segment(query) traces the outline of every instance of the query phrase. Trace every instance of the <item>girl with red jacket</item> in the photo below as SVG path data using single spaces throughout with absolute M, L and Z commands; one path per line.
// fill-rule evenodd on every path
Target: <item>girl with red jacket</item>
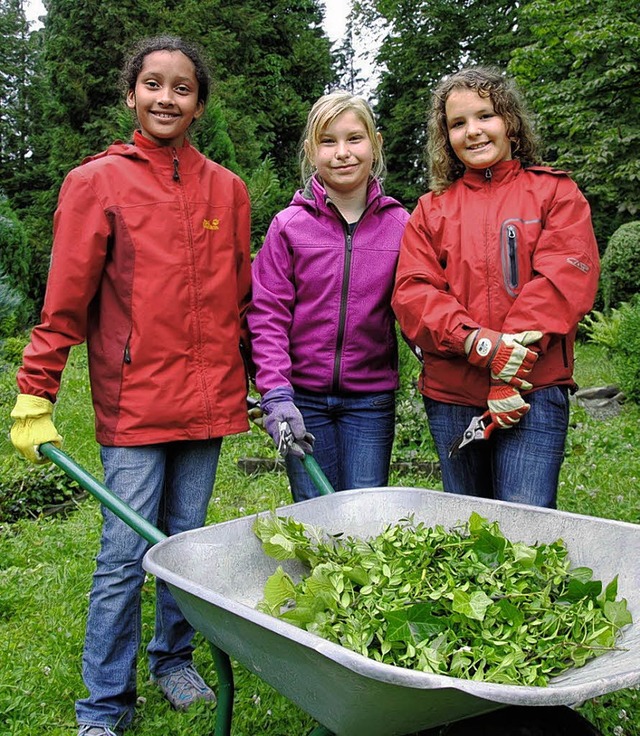
M 245 314 L 250 292 L 250 207 L 246 187 L 236 175 L 201 155 L 186 139 L 188 128 L 204 112 L 210 80 L 198 50 L 178 38 L 159 37 L 141 41 L 125 65 L 126 104 L 136 114 L 139 127 L 131 144 L 116 143 L 70 172 L 63 183 L 54 220 L 54 243 L 41 324 L 34 329 L 18 376 L 19 396 L 13 412 L 12 442 L 30 460 L 39 463 L 38 444 L 61 441 L 51 415 L 70 347 L 86 340 L 98 439 L 106 484 L 124 501 L 168 535 L 203 525 L 213 486 L 223 436 L 247 431 L 246 383 L 240 344 L 247 341 Z M 103 533 L 91 593 L 82 671 L 89 695 L 75 704 L 81 736 L 111 736 L 131 722 L 136 701 L 136 658 L 141 634 L 140 597 L 144 576 L 141 562 L 147 546 L 140 536 L 108 510 L 103 509 Z M 192 666 L 192 631 L 163 581 L 157 581 L 156 630 L 148 649 L 151 675 L 173 706 L 183 709 L 195 700 L 215 697 Z
M 296 501 L 318 495 L 298 456 L 311 449 L 309 433 L 315 437 L 314 456 L 335 490 L 387 485 L 395 422 L 395 391 L 398 385 L 395 321 L 390 302 L 400 241 L 409 213 L 395 200 L 384 194 L 379 178 L 383 171 L 382 140 L 367 101 L 343 91 L 321 96 L 309 113 L 302 152 L 304 189 L 296 193 L 290 205 L 275 217 L 253 265 L 253 298 L 248 317 L 252 340 L 252 355 L 256 368 L 256 386 L 262 395 L 265 426 L 282 451 L 289 450 L 279 430 L 286 421 L 296 442 L 285 456 L 293 496 Z
M 424 361 L 420 383 L 430 427 L 441 463 L 445 491 L 554 507 L 568 424 L 568 391 L 573 389 L 573 346 L 578 322 L 593 306 L 599 273 L 598 251 L 587 201 L 566 173 L 540 165 L 534 136 L 515 85 L 496 70 L 476 67 L 446 77 L 434 92 L 429 122 L 429 154 L 431 191 L 420 199 L 403 236 L 392 305 L 405 336 L 421 349 Z M 473 419 L 485 412 L 488 425 L 482 441 L 472 442 L 450 455 L 450 450 Z

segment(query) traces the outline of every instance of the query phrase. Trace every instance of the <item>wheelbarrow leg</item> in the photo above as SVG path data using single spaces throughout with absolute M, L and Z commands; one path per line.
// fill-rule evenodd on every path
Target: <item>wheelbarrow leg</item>
M 209 641 L 210 648 L 213 658 L 218 679 L 216 720 L 214 736 L 231 736 L 231 724 L 233 707 L 234 691 L 234 681 L 232 668 L 228 654 Z

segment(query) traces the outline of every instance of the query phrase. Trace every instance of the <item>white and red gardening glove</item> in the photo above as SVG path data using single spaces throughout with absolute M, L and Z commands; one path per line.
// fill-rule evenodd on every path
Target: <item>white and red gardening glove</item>
M 530 410 L 530 404 L 526 403 L 518 390 L 513 386 L 499 379 L 492 373 L 489 393 L 487 399 L 487 403 L 492 422 L 502 429 L 509 429 L 519 422 L 522 417 Z
M 542 339 L 543 333 L 533 330 L 512 334 L 507 334 L 484 328 L 480 328 L 470 335 L 465 343 L 465 350 L 469 364 L 482 368 L 488 367 L 495 377 L 520 390 L 531 390 L 532 384 L 525 378 L 531 371 L 538 357 L 537 352 L 525 347 Z

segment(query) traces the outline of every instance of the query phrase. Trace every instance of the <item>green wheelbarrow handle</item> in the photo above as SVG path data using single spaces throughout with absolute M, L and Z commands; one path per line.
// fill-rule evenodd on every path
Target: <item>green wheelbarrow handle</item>
M 115 494 L 86 470 L 77 463 L 68 455 L 51 443 L 44 443 L 39 446 L 39 452 L 61 468 L 85 490 L 86 490 L 147 541 L 154 544 L 166 538 L 165 534 L 159 530 L 124 502 Z
M 81 486 L 97 499 L 149 543 L 153 545 L 168 537 L 124 502 L 96 478 L 74 461 L 71 457 L 51 443 L 44 443 L 39 446 L 39 452 L 63 470 Z M 230 736 L 234 693 L 234 683 L 230 660 L 228 655 L 211 642 L 208 642 L 211 650 L 218 679 L 218 701 L 214 736 Z
M 302 460 L 304 466 L 311 479 L 319 492 L 322 496 L 336 493 L 326 476 L 313 456 L 309 454 L 305 454 Z
M 102 483 L 64 452 L 51 443 L 44 443 L 39 446 L 39 452 L 63 470 L 81 486 L 148 542 L 153 545 L 168 537 L 124 502 Z M 213 658 L 218 680 L 218 700 L 214 736 L 230 736 L 231 732 L 234 692 L 234 680 L 229 655 L 212 643 L 208 642 Z M 321 494 L 326 495 L 335 492 L 314 458 L 306 454 L 303 462 L 308 472 Z M 319 725 L 310 736 L 332 736 L 332 732 Z

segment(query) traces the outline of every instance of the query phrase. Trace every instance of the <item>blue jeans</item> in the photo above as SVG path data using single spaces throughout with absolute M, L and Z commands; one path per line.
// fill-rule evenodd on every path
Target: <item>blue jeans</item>
M 76 702 L 77 723 L 123 728 L 132 720 L 136 699 L 136 662 L 141 639 L 141 591 L 145 575 L 141 563 L 149 544 L 113 513 L 102 507 L 103 523 L 101 544 L 91 590 L 83 659 L 83 677 L 89 696 Z M 101 456 L 105 474 L 105 485 L 141 515 L 168 535 L 203 526 L 212 492 L 222 439 L 186 441 L 136 447 L 101 447 Z M 191 663 L 193 630 L 183 616 L 164 582 L 156 579 L 156 613 L 155 634 L 147 649 L 150 670 L 156 677 L 181 668 Z
M 525 397 L 532 409 L 513 428 L 506 430 L 496 429 L 487 441 L 480 440 L 464 447 L 452 457 L 448 457 L 450 444 L 466 429 L 473 417 L 483 413 L 485 408 L 448 404 L 424 398 L 430 429 L 439 455 L 444 490 L 451 493 L 471 495 L 546 507 L 555 508 L 559 473 L 562 464 L 569 417 L 568 389 L 564 386 L 556 386 L 532 392 Z
M 313 456 L 327 477 L 334 490 L 338 491 L 355 488 L 378 487 L 387 485 L 395 425 L 395 391 L 338 396 L 295 391 L 294 400 L 304 419 L 306 428 L 315 438 Z M 286 456 L 286 466 L 294 501 L 300 501 L 318 496 L 319 492 L 311 480 L 301 461 L 293 456 Z

